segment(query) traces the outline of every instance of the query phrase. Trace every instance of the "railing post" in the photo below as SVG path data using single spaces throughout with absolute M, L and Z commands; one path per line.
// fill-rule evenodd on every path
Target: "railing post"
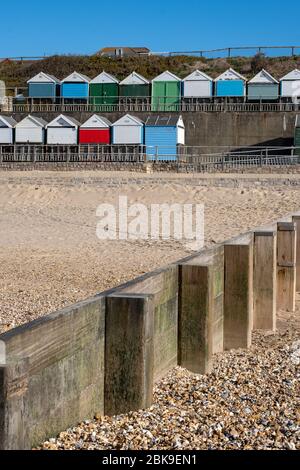
M 254 263 L 253 286 L 253 328 L 258 329 L 275 331 L 276 327 L 276 292 L 277 282 L 276 259 L 277 237 L 276 229 L 268 231 L 258 231 L 254 232 Z
M 253 324 L 253 237 L 246 235 L 224 245 L 224 343 L 225 350 L 251 347 L 251 335 Z
M 296 291 L 296 226 L 294 223 L 280 222 L 277 225 L 277 287 L 278 285 L 277 294 L 277 308 L 283 310 L 293 312 L 295 311 Z
M 152 296 L 116 294 L 107 298 L 105 353 L 105 414 L 114 415 L 149 407 L 152 403 L 154 368 L 153 360 L 154 356 L 154 309 Z

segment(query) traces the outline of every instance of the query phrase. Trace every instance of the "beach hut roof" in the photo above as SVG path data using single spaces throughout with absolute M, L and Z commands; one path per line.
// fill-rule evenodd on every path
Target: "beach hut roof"
M 27 83 L 41 83 L 41 82 L 45 83 L 49 83 L 60 84 L 61 82 L 55 76 L 42 72 L 39 73 L 27 81 Z
M 104 71 L 100 73 L 100 74 L 90 81 L 90 84 L 110 83 L 114 83 L 118 84 L 119 82 L 119 80 L 115 77 L 114 76 L 107 73 L 107 72 Z
M 62 80 L 62 83 L 67 82 L 76 82 L 80 83 L 85 82 L 83 83 L 88 83 L 90 82 L 90 78 L 83 74 L 82 74 L 75 71 L 74 72 L 66 77 Z
M 112 125 L 110 121 L 106 118 L 95 114 L 92 116 L 86 121 L 81 125 L 81 128 L 108 128 Z
M 149 84 L 149 82 L 147 79 L 135 72 L 133 72 L 128 76 L 124 79 L 124 80 L 120 82 L 120 85 L 142 85 Z
M 28 115 L 18 123 L 17 122 L 16 127 L 22 127 L 25 125 L 26 128 L 26 124 L 29 120 L 29 123 L 33 125 L 35 127 L 43 128 L 44 127 L 47 125 L 47 122 L 42 118 L 30 115 Z
M 10 128 L 14 128 L 16 126 L 17 122 L 13 117 L 5 116 L 0 116 L 0 120 L 6 127 Z
M 296 69 L 286 74 L 283 78 L 282 76 L 281 80 L 300 80 L 300 70 Z
M 182 81 L 176 75 L 168 71 L 166 71 L 156 77 L 151 81 L 155 82 L 160 81 L 162 82 L 167 81 Z
M 80 126 L 80 124 L 75 118 L 61 114 L 58 116 L 46 125 L 46 128 L 53 127 L 76 127 Z
M 246 78 L 231 68 L 229 68 L 229 69 L 216 78 L 215 81 L 230 80 L 241 80 L 246 81 Z
M 252 78 L 248 83 L 267 84 L 278 84 L 279 82 L 270 74 L 265 70 L 263 68 L 259 73 Z
M 113 122 L 112 126 L 120 125 L 118 126 L 128 126 L 132 125 L 143 126 L 143 121 L 136 117 L 128 114 L 126 114 L 126 115 L 122 117 L 114 123 Z
M 176 126 L 185 128 L 182 116 L 164 115 L 149 115 L 146 120 L 145 122 L 145 126 L 158 127 L 176 127 Z
M 193 72 L 183 79 L 183 81 L 213 81 L 213 79 L 209 76 L 203 72 L 198 70 L 193 71 Z

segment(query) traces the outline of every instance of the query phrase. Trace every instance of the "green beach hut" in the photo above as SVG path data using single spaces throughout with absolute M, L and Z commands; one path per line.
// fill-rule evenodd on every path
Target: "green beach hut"
M 129 99 L 133 98 L 136 102 L 136 100 L 144 102 L 150 95 L 150 84 L 148 80 L 134 71 L 130 75 L 120 82 L 120 98 Z
M 166 71 L 161 74 L 152 80 L 152 111 L 179 111 L 180 100 L 181 96 L 181 80 L 175 75 L 168 71 Z
M 279 82 L 271 75 L 264 69 L 260 72 L 253 78 L 248 82 L 248 101 L 255 100 L 261 100 L 268 101 L 277 100 L 279 96 Z
M 91 80 L 89 89 L 90 101 L 91 104 L 100 105 L 113 105 L 118 103 L 119 95 L 119 82 L 117 78 L 104 71 L 92 80 Z

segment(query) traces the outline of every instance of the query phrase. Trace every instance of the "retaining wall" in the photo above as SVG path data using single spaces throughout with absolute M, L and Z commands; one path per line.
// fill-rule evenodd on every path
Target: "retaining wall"
M 161 172 L 168 173 L 172 172 L 177 173 L 191 174 L 196 173 L 230 174 L 234 173 L 239 174 L 288 174 L 292 175 L 300 173 L 300 164 L 289 164 L 265 165 L 261 166 L 257 165 L 249 166 L 245 164 L 233 164 L 223 165 L 207 164 L 205 165 L 189 163 L 173 163 L 169 162 L 159 163 L 107 162 L 103 163 L 89 162 L 70 162 L 66 163 L 56 162 L 35 163 L 31 162 L 0 162 L 0 171 L 72 171 L 87 170 L 92 171 L 96 170 L 101 171 L 114 171 L 144 173 L 156 173 Z M 285 178 L 283 184 L 289 184 Z M 295 186 L 298 183 L 294 182 Z
M 217 151 L 212 148 L 215 146 L 247 146 L 264 144 L 266 146 L 280 145 L 285 146 L 293 146 L 296 112 L 225 112 L 215 113 L 193 112 L 183 112 L 175 114 L 181 114 L 185 123 L 186 139 L 186 145 L 193 146 L 206 146 L 210 147 L 210 153 Z M 71 115 L 81 123 L 85 122 L 93 113 L 79 112 L 67 113 Z M 126 113 L 118 112 L 110 113 L 99 113 L 108 119 L 112 122 L 116 121 Z M 44 118 L 49 123 L 58 113 L 32 113 Z M 152 113 L 146 112 L 131 112 L 129 113 L 144 120 Z M 14 113 L 14 117 L 18 122 L 25 117 L 28 113 Z M 171 114 L 169 113 L 157 113 L 160 114 Z
M 250 347 L 252 328 L 274 330 L 276 326 L 276 309 L 294 310 L 297 273 L 300 269 L 297 235 L 300 230 L 300 218 L 298 213 L 268 228 L 254 230 L 210 249 L 204 249 L 185 259 L 110 290 L 99 294 L 92 298 L 0 335 L 0 449 L 26 449 L 95 414 L 118 414 L 151 406 L 154 383 L 177 363 L 196 373 L 209 373 L 213 364 L 213 354 L 228 349 Z

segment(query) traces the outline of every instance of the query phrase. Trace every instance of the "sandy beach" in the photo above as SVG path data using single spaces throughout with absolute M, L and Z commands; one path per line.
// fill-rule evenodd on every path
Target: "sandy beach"
M 297 174 L 285 177 L 294 184 L 282 186 L 283 175 L 217 175 L 199 176 L 157 174 L 152 175 L 125 173 L 87 172 L 1 172 L 0 177 L 0 223 L 1 227 L 0 258 L 1 265 L 0 280 L 0 328 L 2 332 L 96 293 L 188 255 L 190 251 L 182 243 L 172 240 L 165 241 L 99 240 L 96 236 L 97 217 L 96 210 L 100 203 L 117 203 L 120 195 L 128 197 L 128 203 L 140 202 L 148 206 L 154 203 L 196 203 L 205 205 L 205 243 L 209 245 L 229 238 L 254 227 L 276 219 L 300 208 L 300 178 Z

